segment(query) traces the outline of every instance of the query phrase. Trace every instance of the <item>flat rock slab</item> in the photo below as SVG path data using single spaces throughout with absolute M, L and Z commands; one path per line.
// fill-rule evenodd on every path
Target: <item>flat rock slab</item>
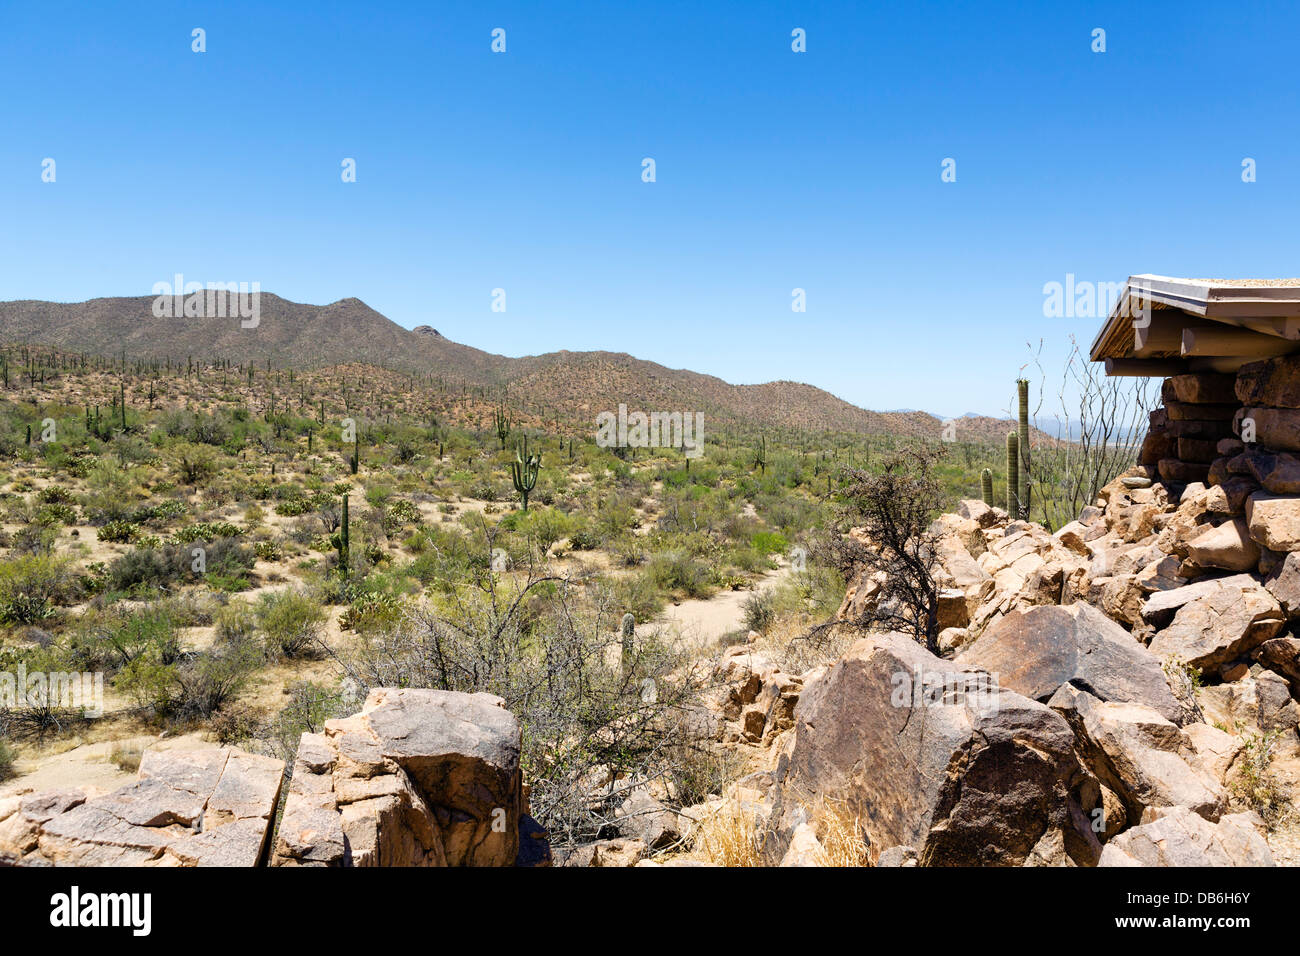
M 283 775 L 283 763 L 273 758 L 248 754 L 230 747 L 197 751 L 146 751 L 137 780 L 111 793 L 90 797 L 70 791 L 52 791 L 25 797 L 15 812 L 0 811 L 0 853 L 15 858 L 20 865 L 103 866 L 256 866 L 263 858 Z
M 1064 684 L 1071 684 L 1105 701 L 1137 702 L 1150 707 L 1170 721 L 1182 722 L 1184 709 L 1169 687 L 1158 658 L 1112 620 L 1090 604 L 1078 603 L 1067 606 L 1042 606 L 1010 613 L 994 624 L 956 658 L 953 665 L 960 669 L 980 669 L 996 675 L 999 685 L 1044 703 Z

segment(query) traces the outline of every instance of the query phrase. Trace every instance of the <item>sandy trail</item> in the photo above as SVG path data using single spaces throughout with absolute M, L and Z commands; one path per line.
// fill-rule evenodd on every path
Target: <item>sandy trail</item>
M 666 630 L 691 646 L 703 650 L 714 650 L 724 635 L 743 629 L 743 608 L 745 601 L 755 594 L 772 589 L 789 576 L 791 567 L 783 562 L 778 569 L 767 572 L 755 582 L 752 589 L 736 591 L 728 590 L 706 599 L 690 599 L 668 606 L 656 620 L 638 627 L 638 633 L 644 633 L 658 628 Z

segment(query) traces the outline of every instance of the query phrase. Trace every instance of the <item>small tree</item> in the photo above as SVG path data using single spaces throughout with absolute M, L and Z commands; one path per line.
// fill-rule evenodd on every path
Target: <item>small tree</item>
M 934 577 L 936 535 L 929 529 L 936 514 L 942 509 L 942 492 L 932 470 L 942 455 L 942 450 L 916 449 L 898 452 L 886 459 L 879 474 L 852 468 L 842 469 L 843 483 L 835 495 L 840 507 L 819 550 L 821 557 L 839 569 L 847 579 L 862 571 L 879 572 L 883 582 L 877 599 L 860 620 L 844 622 L 856 627 L 885 628 L 910 633 L 933 653 L 937 653 L 937 587 Z M 860 528 L 865 534 L 849 535 L 850 529 Z

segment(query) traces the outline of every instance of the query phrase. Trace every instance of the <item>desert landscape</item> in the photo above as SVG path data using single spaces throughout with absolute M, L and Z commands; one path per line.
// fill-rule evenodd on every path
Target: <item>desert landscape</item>
M 1300 609 L 1293 397 L 1300 356 L 1236 362 L 1239 372 L 1171 370 L 1152 406 L 1114 403 L 1102 365 L 1074 355 L 1104 401 L 1073 436 L 1035 428 L 1035 390 L 1027 379 L 1007 381 L 1018 418 L 941 420 L 921 412 L 873 414 L 794 383 L 742 387 L 613 355 L 572 353 L 509 361 L 393 324 L 355 301 L 315 308 L 274 300 L 261 322 L 278 337 L 272 359 L 214 355 L 197 327 L 154 318 L 149 298 L 69 305 L 0 303 L 5 328 L 29 341 L 0 350 L 5 473 L 0 491 L 0 617 L 5 673 L 28 676 L 0 713 L 0 858 L 11 864 L 174 866 L 1073 866 L 1282 865 L 1300 862 L 1294 791 L 1300 779 L 1300 642 L 1289 629 Z M 144 355 L 66 350 L 67 328 L 101 328 L 105 343 L 134 327 Z M 360 317 L 405 368 L 340 359 Z M 638 423 L 636 408 L 708 409 L 699 437 L 687 412 Z M 1096 442 L 1097 424 L 1127 440 Z M 1153 354 L 1113 362 L 1170 362 Z
M 706 884 L 748 902 L 763 890 L 839 910 L 813 881 L 833 881 L 865 924 L 924 940 L 989 931 L 1018 940 L 1150 929 L 1225 934 L 1287 924 L 1288 874 L 1300 865 L 1300 278 L 1294 277 L 1290 66 L 1300 10 L 1277 4 L 978 4 L 548 3 L 274 2 L 41 4 L 17 0 L 0 8 L 0 71 L 10 79 L 0 171 L 0 903 L 16 938 L 241 945 L 267 922 L 287 946 L 440 945 L 452 926 L 555 937 L 590 911 L 626 928 L 661 901 L 700 912 Z

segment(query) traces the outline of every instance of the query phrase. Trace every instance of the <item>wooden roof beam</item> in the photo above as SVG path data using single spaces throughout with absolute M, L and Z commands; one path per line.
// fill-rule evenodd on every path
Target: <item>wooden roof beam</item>
M 1105 358 L 1106 375 L 1110 376 L 1131 377 L 1166 377 L 1185 373 L 1190 370 L 1189 362 L 1179 359 L 1149 359 Z
M 1180 354 L 1184 357 L 1226 357 L 1252 359 L 1272 358 L 1296 350 L 1298 344 L 1288 340 L 1243 329 L 1222 327 L 1217 329 L 1211 328 L 1186 328 L 1182 330 Z

